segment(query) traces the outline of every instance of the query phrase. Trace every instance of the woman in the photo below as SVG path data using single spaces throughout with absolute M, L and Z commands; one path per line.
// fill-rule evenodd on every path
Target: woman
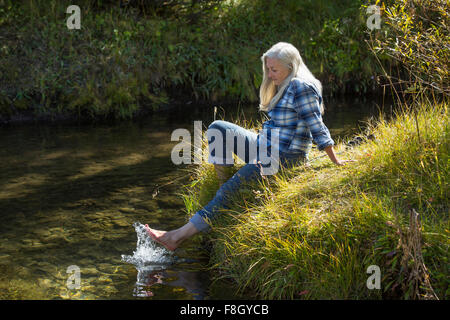
M 269 160 L 275 160 L 284 167 L 307 161 L 313 139 L 317 145 L 319 150 L 324 150 L 332 162 L 340 166 L 352 160 L 339 160 L 333 150 L 334 142 L 322 120 L 323 109 L 322 88 L 320 81 L 315 78 L 303 62 L 299 52 L 292 44 L 281 42 L 276 44 L 261 57 L 263 70 L 263 79 L 260 89 L 260 110 L 267 112 L 270 119 L 263 124 L 263 130 L 257 134 L 231 123 L 224 121 L 214 121 L 209 127 L 207 132 L 210 154 L 209 162 L 214 164 L 218 177 L 222 184 L 215 196 L 207 205 L 193 216 L 188 223 L 178 229 L 170 231 L 163 231 L 151 229 L 146 224 L 146 229 L 151 237 L 169 250 L 173 251 L 185 240 L 199 232 L 208 230 L 213 219 L 220 214 L 219 209 L 227 207 L 227 197 L 235 192 L 244 181 L 250 181 L 261 178 L 269 164 L 261 165 L 260 156 L 260 149 L 268 149 Z M 233 166 L 229 162 L 231 150 L 247 163 L 232 177 L 226 181 L 226 166 Z M 212 148 L 218 137 L 222 138 L 221 144 L 224 148 Z M 238 151 L 243 149 L 238 146 L 237 140 L 245 143 L 244 153 Z M 252 151 L 257 148 L 257 155 Z M 268 163 L 273 166 L 273 161 Z

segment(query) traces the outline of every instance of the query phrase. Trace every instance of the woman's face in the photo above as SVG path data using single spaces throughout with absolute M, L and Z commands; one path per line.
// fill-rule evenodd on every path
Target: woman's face
M 267 57 L 266 60 L 266 66 L 268 70 L 268 75 L 269 79 L 271 79 L 276 86 L 280 85 L 286 77 L 290 74 L 291 70 L 288 68 L 276 58 L 271 58 Z

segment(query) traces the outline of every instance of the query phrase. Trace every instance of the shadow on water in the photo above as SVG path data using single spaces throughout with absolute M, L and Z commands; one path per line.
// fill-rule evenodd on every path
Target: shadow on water
M 167 230 L 179 227 L 187 221 L 184 204 L 179 194 L 190 179 L 185 169 L 173 164 L 170 157 L 171 150 L 178 142 L 171 141 L 171 133 L 178 128 L 185 128 L 193 133 L 193 120 L 202 120 L 204 130 L 214 118 L 212 107 L 205 109 L 173 110 L 136 121 L 109 125 L 32 125 L 0 128 L 0 299 L 236 299 L 234 287 L 224 282 L 211 283 L 207 268 L 208 258 L 197 236 L 189 240 L 166 260 L 161 260 L 168 253 L 153 244 L 140 230 L 138 222 L 147 223 L 153 227 Z M 327 103 L 324 119 L 333 137 L 346 137 L 358 131 L 364 119 L 379 112 L 373 101 L 366 102 L 345 100 Z M 217 117 L 230 121 L 244 115 L 247 119 L 260 120 L 261 116 L 255 108 L 251 110 L 238 107 L 222 106 Z M 69 289 L 67 268 L 73 264 L 80 268 L 81 289 Z M 156 260 L 135 260 L 139 257 L 147 258 L 152 254 L 159 254 Z M 157 196 L 154 189 L 163 185 Z

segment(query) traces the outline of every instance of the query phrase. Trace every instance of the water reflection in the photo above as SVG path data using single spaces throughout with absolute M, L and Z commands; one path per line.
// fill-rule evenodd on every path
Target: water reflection
M 151 290 L 151 286 L 155 284 L 162 284 L 164 276 L 162 271 L 160 271 L 161 267 L 159 266 L 148 266 L 146 267 L 137 269 L 138 272 L 137 277 L 136 285 L 133 291 L 133 296 L 138 297 L 153 297 L 154 293 Z
M 178 256 L 157 244 L 149 237 L 143 224 L 137 222 L 133 225 L 135 229 L 137 238 L 136 250 L 130 255 L 122 255 L 122 261 L 129 263 L 134 265 L 137 271 L 137 278 L 135 287 L 133 290 L 133 296 L 138 297 L 153 297 L 159 295 L 154 292 L 155 286 L 158 290 L 163 284 L 172 287 L 174 291 L 182 292 L 185 291 L 191 295 L 194 299 L 203 299 L 205 296 L 205 279 L 202 280 L 198 271 L 186 271 L 176 270 L 172 265 L 177 265 L 184 269 L 189 269 L 189 267 L 195 267 L 196 259 L 189 259 Z M 181 249 L 176 252 L 183 252 Z
M 180 271 L 174 272 L 168 271 L 161 266 L 154 265 L 156 266 L 148 266 L 138 269 L 136 285 L 133 291 L 133 296 L 143 298 L 152 297 L 164 299 L 164 296 L 159 297 L 160 290 L 161 286 L 167 286 L 173 288 L 170 290 L 174 293 L 178 292 L 180 295 L 186 291 L 187 295 L 182 295 L 190 299 L 201 300 L 207 296 L 207 290 L 205 290 L 205 278 L 201 276 L 201 273 L 193 271 Z

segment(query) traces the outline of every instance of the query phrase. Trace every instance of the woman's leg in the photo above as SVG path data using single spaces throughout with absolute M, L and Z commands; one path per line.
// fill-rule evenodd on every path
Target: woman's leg
M 232 166 L 232 153 L 234 153 L 240 158 L 247 163 L 231 178 L 222 184 L 215 196 L 205 207 L 194 215 L 187 224 L 178 229 L 170 231 L 163 231 L 152 229 L 146 225 L 147 231 L 152 238 L 163 245 L 168 249 L 173 251 L 186 239 L 201 231 L 205 231 L 209 229 L 209 221 L 214 219 L 219 213 L 219 209 L 226 208 L 228 196 L 232 195 L 240 186 L 243 181 L 250 181 L 261 177 L 259 167 L 255 164 L 249 164 L 256 156 L 256 152 L 257 134 L 227 121 L 217 120 L 210 125 L 207 132 L 208 141 L 210 149 L 210 155 L 208 162 L 221 165 Z
M 209 155 L 208 162 L 216 165 L 233 166 L 233 153 L 246 163 L 251 163 L 256 158 L 257 148 L 257 134 L 230 122 L 219 120 L 215 120 L 208 128 L 206 133 L 209 146 Z
M 163 231 L 152 229 L 145 225 L 150 236 L 157 242 L 163 245 L 169 250 L 173 251 L 185 240 L 199 232 L 203 232 L 209 230 L 211 221 L 221 214 L 220 209 L 228 208 L 227 204 L 230 196 L 232 196 L 239 188 L 243 182 L 249 182 L 261 178 L 260 169 L 256 164 L 247 164 L 237 171 L 235 175 L 227 181 L 220 187 L 215 196 L 205 207 L 197 212 L 185 225 L 178 229 L 170 231 Z
M 257 165 L 251 163 L 256 159 L 257 143 L 257 134 L 251 131 L 229 122 L 220 120 L 216 120 L 208 128 L 207 135 L 210 155 L 208 162 L 212 163 L 216 166 L 222 166 L 233 165 L 232 153 L 236 154 L 240 159 L 247 163 L 234 175 L 222 184 L 214 197 L 203 209 L 198 211 L 189 221 L 200 231 L 204 231 L 209 229 L 209 222 L 219 214 L 219 210 L 223 208 L 227 208 L 228 197 L 236 192 L 244 180 L 249 181 L 256 179 L 260 177 Z
M 217 216 L 221 214 L 220 210 L 228 208 L 228 203 L 229 199 L 240 187 L 244 182 L 247 183 L 257 180 L 261 178 L 260 169 L 256 164 L 246 164 L 239 170 L 227 181 L 220 187 L 215 196 L 204 208 L 198 211 L 189 221 L 191 223 L 195 226 L 198 231 L 207 231 L 210 227 L 210 222 L 216 218 Z
M 220 209 L 228 209 L 229 198 L 239 189 L 242 184 L 262 179 L 261 170 L 262 172 L 262 166 L 257 164 L 247 163 L 232 177 L 220 187 L 215 196 L 204 208 L 200 210 L 188 221 L 193 224 L 198 231 L 207 231 L 210 227 L 211 221 L 221 214 Z M 307 159 L 305 155 L 298 153 L 300 154 L 283 155 L 278 159 L 272 161 L 279 161 L 280 170 L 282 168 L 287 168 L 304 163 Z
M 254 159 L 256 151 L 257 134 L 253 132 L 227 121 L 219 120 L 215 121 L 208 127 L 207 136 L 209 147 L 209 155 L 208 162 L 213 164 L 219 181 L 219 186 L 223 185 L 231 176 L 233 170 L 232 168 L 234 164 L 233 153 L 245 162 L 248 163 Z

